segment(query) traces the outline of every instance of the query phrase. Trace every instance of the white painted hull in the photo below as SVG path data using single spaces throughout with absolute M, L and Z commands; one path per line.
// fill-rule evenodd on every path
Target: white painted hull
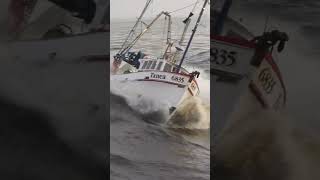
M 184 75 L 173 73 L 163 72 L 152 71 L 148 72 L 139 72 L 126 74 L 116 75 L 111 75 L 112 90 L 121 94 L 122 95 L 130 98 L 135 97 L 140 97 L 146 100 L 150 100 L 159 104 L 167 106 L 169 109 L 173 107 L 177 108 L 183 100 L 192 96 L 197 96 L 199 93 L 199 89 L 196 80 L 193 80 L 191 83 L 187 81 L 190 77 L 188 75 Z M 185 82 L 177 82 L 172 79 L 173 75 L 175 77 L 183 77 Z M 153 78 L 156 74 L 161 75 L 163 78 Z
M 9 43 L 9 50 L 12 57 L 16 60 L 29 61 L 33 62 L 34 61 L 61 60 L 73 60 L 86 57 L 97 56 L 103 56 L 108 57 L 109 45 L 108 39 L 109 37 L 109 32 L 94 32 L 90 33 L 86 33 L 73 36 L 66 37 L 46 40 L 33 40 L 17 41 Z
M 286 90 L 279 70 L 271 55 L 265 57 L 258 69 L 250 65 L 250 61 L 253 55 L 255 50 L 253 46 L 250 42 L 240 41 L 234 41 L 230 39 L 216 36 L 211 38 L 211 50 L 214 57 L 215 52 L 221 52 L 226 51 L 227 53 L 236 52 L 235 61 L 231 66 L 232 59 L 228 58 L 224 62 L 219 53 L 218 59 L 211 62 L 211 83 L 213 86 L 213 117 L 213 130 L 214 134 L 218 134 L 223 128 L 233 112 L 234 112 L 247 107 L 240 106 L 236 105 L 240 102 L 241 97 L 248 93 L 254 97 L 252 103 L 263 108 L 267 108 L 276 110 L 283 107 L 286 102 Z M 218 78 L 220 77 L 228 77 L 226 78 Z M 230 77 L 234 81 L 230 81 Z

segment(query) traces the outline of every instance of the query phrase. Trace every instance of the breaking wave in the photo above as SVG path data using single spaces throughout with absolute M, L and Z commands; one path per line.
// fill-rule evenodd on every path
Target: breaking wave
M 126 97 L 121 100 L 122 108 L 129 109 L 140 115 L 142 119 L 151 123 L 162 124 L 170 128 L 176 128 L 199 129 L 210 129 L 210 105 L 205 103 L 198 97 L 190 98 L 185 100 L 173 115 L 170 117 L 168 113 L 168 109 L 157 103 L 142 97 L 134 97 Z M 113 97 L 118 95 L 112 93 L 111 103 L 114 104 L 112 99 L 116 99 Z M 119 96 L 117 101 L 121 99 Z
M 226 127 L 219 136 L 214 138 L 214 143 L 212 146 L 214 159 L 211 163 L 214 170 L 213 177 L 220 179 L 240 180 L 251 179 L 272 179 L 291 180 L 308 179 L 312 180 L 320 177 L 316 172 L 316 167 L 319 167 L 319 159 L 318 155 L 320 151 L 319 139 L 313 137 L 293 126 L 291 122 L 291 118 L 286 114 L 285 110 L 279 112 L 263 110 L 258 104 L 253 103 L 253 96 L 246 94 L 241 99 L 237 110 L 232 115 Z
M 166 124 L 172 128 L 176 128 L 197 129 L 209 129 L 210 127 L 210 106 L 202 101 L 200 98 L 196 97 L 191 97 L 193 98 L 186 99 L 180 106 L 177 110 L 171 117 Z
M 111 106 L 110 111 L 111 118 L 110 125 L 110 147 L 111 179 L 149 179 L 156 176 L 160 168 L 162 173 L 161 176 L 171 177 L 171 179 L 209 179 L 209 165 L 210 149 L 205 145 L 209 143 L 198 142 L 205 136 L 209 139 L 209 134 L 200 133 L 192 130 L 188 132 L 176 130 L 169 127 L 164 127 L 168 117 L 165 111 L 155 108 L 148 111 L 140 111 L 134 106 L 129 105 L 133 103 L 143 106 L 149 106 L 152 102 L 141 99 L 135 102 L 130 102 L 131 100 L 111 92 L 110 97 L 110 102 Z M 176 161 L 177 158 L 182 158 L 182 161 Z M 187 175 L 183 172 L 188 171 Z M 187 161 L 190 163 L 183 163 Z

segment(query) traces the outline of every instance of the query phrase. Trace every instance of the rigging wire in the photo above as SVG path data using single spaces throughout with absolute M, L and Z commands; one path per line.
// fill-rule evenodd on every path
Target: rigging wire
M 182 8 L 180 8 L 170 12 L 168 13 L 170 14 L 183 10 L 188 8 L 192 6 L 194 6 L 192 10 L 192 13 L 194 11 L 196 6 L 199 2 L 199 0 L 196 1 L 196 2 Z
M 126 50 L 125 46 L 127 46 L 128 41 L 132 36 L 133 33 L 134 35 L 136 27 L 140 24 L 137 23 L 142 20 L 143 16 L 144 15 L 146 11 L 148 6 L 151 4 L 152 4 L 152 0 L 148 0 L 146 3 L 146 4 L 143 10 L 138 19 L 138 20 L 129 33 L 126 39 L 122 45 L 121 48 L 118 53 L 120 54 L 122 53 L 125 48 Z
M 195 12 L 194 11 L 196 7 L 199 2 L 199 0 L 197 0 L 194 7 L 193 8 L 191 12 Z

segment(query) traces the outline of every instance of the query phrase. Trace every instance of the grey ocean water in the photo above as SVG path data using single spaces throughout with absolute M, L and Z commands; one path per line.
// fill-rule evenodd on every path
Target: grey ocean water
M 201 96 L 197 99 L 191 99 L 181 111 L 182 116 L 175 117 L 188 122 L 197 122 L 196 125 L 186 123 L 184 127 L 179 128 L 167 127 L 164 123 L 168 118 L 166 112 L 161 110 L 157 109 L 157 102 L 147 102 L 142 99 L 137 102 L 127 99 L 116 93 L 116 89 L 113 89 L 110 96 L 110 111 L 111 115 L 110 119 L 110 171 L 112 180 L 122 180 L 126 179 L 135 180 L 154 180 L 158 179 L 175 180 L 182 179 L 180 180 L 210 179 L 210 135 L 209 124 L 210 110 L 209 52 L 209 26 L 210 28 L 209 19 L 204 19 L 201 24 L 190 49 L 185 66 L 191 70 L 196 69 L 201 71 L 201 77 L 198 81 L 201 91 Z M 163 41 L 165 38 L 163 25 L 165 21 L 159 21 L 150 32 L 146 34 L 136 46 L 137 49 L 143 48 L 145 52 L 157 55 L 163 52 Z M 123 41 L 134 23 L 134 20 L 123 20 L 121 21 L 111 21 L 110 29 L 111 39 L 111 57 L 116 54 Z M 173 19 L 173 37 L 174 39 L 181 34 L 183 26 L 182 19 Z M 110 82 L 111 89 L 115 82 Z M 190 33 L 186 37 L 190 38 Z M 190 31 L 193 26 L 190 26 Z
M 266 17 L 269 16 L 267 30 L 276 29 L 287 32 L 291 37 L 283 53 L 280 54 L 278 64 L 282 73 L 287 89 L 287 107 L 281 112 L 272 112 L 263 110 L 246 104 L 246 108 L 231 118 L 230 124 L 219 140 L 220 143 L 213 147 L 214 156 L 213 161 L 213 173 L 215 179 L 270 179 L 293 180 L 304 179 L 315 180 L 320 178 L 319 172 L 320 158 L 320 140 L 319 136 L 320 124 L 320 117 L 319 108 L 320 98 L 319 94 L 320 90 L 319 71 L 320 66 L 319 55 L 320 24 L 318 19 L 320 18 L 320 5 L 318 1 L 314 0 L 301 1 L 299 0 L 258 0 L 252 0 L 248 1 L 234 1 L 233 5 L 230 11 L 231 16 L 238 19 L 242 18 L 243 23 L 253 32 L 257 35 L 261 34 L 264 28 Z

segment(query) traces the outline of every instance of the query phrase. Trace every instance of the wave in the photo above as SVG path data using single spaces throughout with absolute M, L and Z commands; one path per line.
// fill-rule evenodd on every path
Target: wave
M 111 92 L 110 97 L 110 104 L 112 105 L 110 115 L 111 113 L 111 122 L 121 121 L 125 121 L 133 118 L 134 117 L 148 123 L 153 124 L 165 124 L 170 128 L 177 128 L 200 129 L 209 129 L 210 125 L 210 106 L 206 104 L 199 98 L 190 98 L 183 102 L 174 115 L 168 120 L 169 116 L 166 109 L 161 109 L 156 103 L 146 99 L 141 98 L 135 99 L 129 99 L 115 94 Z
M 263 109 L 242 104 L 241 109 L 234 113 L 230 119 L 229 123 L 219 136 L 215 137 L 213 147 L 212 145 L 214 159 L 212 163 L 214 170 L 214 177 L 222 179 L 235 179 L 239 180 L 246 179 L 280 179 L 285 180 L 312 179 L 319 179 L 319 175 L 316 174 L 316 168 L 320 164 L 316 164 L 313 159 L 319 159 L 318 155 L 320 152 L 320 140 L 313 139 L 311 145 L 307 145 L 303 142 L 303 138 L 308 136 L 292 126 L 291 119 L 286 115 L 285 111 L 279 112 L 263 110 Z M 318 147 L 313 149 L 316 153 L 311 150 L 313 146 Z M 248 97 L 241 97 L 247 100 Z M 243 103 L 250 103 L 248 101 Z
M 177 110 L 171 117 L 168 121 L 167 124 L 171 128 L 178 128 L 193 129 L 197 130 L 202 129 L 209 129 L 210 127 L 210 106 L 207 104 L 203 103 L 200 98 L 194 97 L 192 98 L 186 99 L 177 109 Z

